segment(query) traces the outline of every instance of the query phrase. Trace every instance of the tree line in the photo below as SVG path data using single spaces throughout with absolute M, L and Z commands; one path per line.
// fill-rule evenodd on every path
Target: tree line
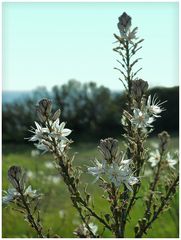
M 121 114 L 125 107 L 125 102 L 126 96 L 124 92 L 112 92 L 109 88 L 102 86 L 97 86 L 95 82 L 91 82 L 83 84 L 75 80 L 70 80 L 66 84 L 59 86 L 55 86 L 49 91 L 44 87 L 40 87 L 33 91 L 33 94 L 22 101 L 17 100 L 12 103 L 4 103 L 2 109 L 2 135 L 4 143 L 11 142 L 21 143 L 27 141 L 23 138 L 29 137 L 31 134 L 28 130 L 32 125 L 34 121 L 38 120 L 36 114 L 36 103 L 42 98 L 52 98 L 54 109 L 61 108 L 61 121 L 65 121 L 67 123 L 67 127 L 73 130 L 72 135 L 72 139 L 76 139 L 76 142 L 83 140 L 88 141 L 102 138 L 110 136 L 116 137 L 120 137 L 123 132 L 121 125 Z M 155 134 L 163 130 L 176 133 L 178 132 L 179 124 L 179 87 L 174 87 L 172 88 L 155 88 L 150 90 L 148 94 L 155 95 L 162 101 L 168 100 L 164 105 L 165 110 L 162 114 L 162 117 L 157 119 L 155 123 Z

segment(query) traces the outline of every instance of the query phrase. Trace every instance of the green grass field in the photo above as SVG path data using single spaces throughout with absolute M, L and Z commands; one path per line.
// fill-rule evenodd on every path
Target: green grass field
M 21 165 L 27 172 L 28 170 L 29 181 L 34 189 L 38 189 L 44 195 L 42 199 L 41 210 L 42 225 L 47 232 L 49 228 L 51 233 L 55 233 L 63 237 L 75 237 L 72 232 L 77 227 L 80 222 L 79 217 L 73 207 L 69 198 L 69 194 L 62 180 L 57 174 L 56 169 L 52 168 L 51 162 L 53 161 L 52 156 L 48 154 L 41 156 L 31 157 L 31 150 L 34 149 L 30 142 L 29 146 L 7 145 L 3 146 L 3 189 L 6 189 L 10 186 L 7 180 L 7 170 L 12 165 Z M 96 149 L 98 143 L 81 143 L 79 144 L 73 144 L 72 151 L 77 153 L 75 161 L 76 165 L 81 165 L 83 169 L 82 182 L 89 183 L 88 191 L 94 193 L 94 201 L 97 211 L 104 212 L 108 209 L 107 202 L 101 197 L 103 193 L 102 190 L 97 187 L 98 184 L 91 184 L 94 178 L 86 173 L 86 166 L 91 166 L 93 158 L 99 155 Z M 178 199 L 178 192 L 174 200 L 173 199 L 171 207 L 168 211 L 163 213 L 155 222 L 145 237 L 162 238 L 174 238 L 178 237 L 178 228 L 179 230 L 178 215 L 179 208 Z M 23 220 L 23 216 L 14 210 L 9 206 L 3 209 L 3 218 L 2 233 L 4 238 L 11 238 L 36 237 L 36 235 L 28 224 Z M 141 199 L 139 199 L 134 207 L 131 215 L 132 217 L 126 228 L 126 237 L 134 237 L 133 232 L 134 227 L 140 217 L 142 216 L 144 208 L 143 199 L 144 188 L 147 184 L 149 178 L 144 178 L 142 192 L 140 193 Z M 174 137 L 171 142 L 170 148 L 173 152 L 178 148 L 178 138 Z M 157 139 L 152 139 L 148 142 L 150 146 L 156 143 Z M 104 231 L 104 237 L 112 237 L 109 231 Z M 102 232 L 102 228 L 100 226 L 98 232 Z M 123 146 L 120 139 L 120 147 Z M 95 220 L 92 221 L 97 224 Z

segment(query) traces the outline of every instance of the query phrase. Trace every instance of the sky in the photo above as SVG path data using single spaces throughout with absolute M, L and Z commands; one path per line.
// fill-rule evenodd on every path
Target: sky
M 2 58 L 3 62 L 3 90 L 23 91 L 32 90 L 40 86 L 46 86 L 49 91 L 53 85 L 61 85 L 65 83 L 70 79 L 75 79 L 83 83 L 91 81 L 97 82 L 98 86 L 103 85 L 113 90 L 123 90 L 122 83 L 117 79 L 121 76 L 113 67 L 120 67 L 116 61 L 119 57 L 112 49 L 117 46 L 114 39 L 113 33 L 119 34 L 117 26 L 118 18 L 124 11 L 132 17 L 132 27 L 138 27 L 138 32 L 137 36 L 146 40 L 143 43 L 143 49 L 138 53 L 137 57 L 143 58 L 138 65 L 136 69 L 143 66 L 143 70 L 137 75 L 148 82 L 150 87 L 159 86 L 169 87 L 178 85 L 179 60 L 178 41 L 179 7 L 177 2 L 154 2 L 150 3 L 146 2 L 122 3 L 124 2 L 90 3 L 86 2 L 78 3 L 17 3 L 3 2 L 3 54 Z

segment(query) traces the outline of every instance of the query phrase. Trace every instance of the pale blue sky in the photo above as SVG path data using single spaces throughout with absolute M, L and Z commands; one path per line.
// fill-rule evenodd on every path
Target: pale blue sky
M 135 3 L 83 3 L 3 3 L 3 90 L 31 90 L 39 86 L 46 86 L 49 90 L 53 86 L 62 84 L 73 78 L 82 82 L 95 81 L 98 85 L 102 84 L 114 90 L 123 90 L 122 83 L 118 80 L 120 74 L 112 68 L 118 65 L 116 61 L 118 55 L 111 49 L 115 47 L 113 33 L 118 33 L 117 24 L 119 16 L 125 11 L 132 17 L 132 27 L 139 27 L 138 36 L 145 39 L 143 43 L 143 49 L 139 52 L 138 57 L 142 57 L 141 65 L 144 69 L 140 72 L 139 77 L 148 81 L 150 86 L 171 86 L 178 85 L 178 3 Z

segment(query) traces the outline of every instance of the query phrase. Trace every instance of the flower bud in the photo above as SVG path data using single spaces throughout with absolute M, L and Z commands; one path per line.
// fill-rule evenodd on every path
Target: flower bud
M 42 118 L 42 121 L 45 117 L 49 117 L 51 113 L 52 105 L 52 101 L 48 99 L 43 99 L 39 101 L 37 108 L 38 113 L 40 118 Z
M 45 122 L 46 121 L 46 117 L 43 115 L 42 114 L 38 107 L 37 108 L 37 113 L 38 117 L 41 122 Z
M 98 146 L 99 151 L 100 151 L 105 159 L 106 160 L 110 161 L 109 160 L 111 159 L 111 155 L 109 150 L 103 145 L 102 146 Z
M 11 166 L 8 171 L 8 178 L 11 184 L 16 188 L 18 188 L 20 184 L 20 182 L 22 175 L 22 171 L 20 167 L 16 166 Z
M 120 30 L 121 35 L 124 35 L 129 29 L 131 25 L 131 17 L 124 12 L 118 19 L 119 19 L 119 21 L 117 25 L 119 30 Z
M 160 140 L 160 148 L 164 151 L 165 151 L 169 141 L 170 137 L 170 135 L 165 131 L 164 131 L 160 133 L 159 132 L 158 136 Z
M 111 151 L 111 155 L 115 157 L 117 156 L 118 150 L 118 141 L 116 141 L 118 140 L 114 141 Z
M 129 114 L 131 113 L 129 113 L 125 110 L 123 111 L 123 115 L 125 118 L 125 122 L 127 118 L 130 122 L 132 118 L 133 117 Z
M 137 99 L 141 99 L 143 95 L 144 95 L 148 88 L 148 82 L 145 81 L 141 79 L 137 80 L 135 80 L 131 82 L 132 86 L 131 84 L 131 93 L 133 97 L 137 100 Z
M 61 111 L 59 108 L 54 114 L 52 118 L 52 121 L 55 121 L 60 117 Z
M 103 155 L 103 157 L 109 162 L 107 163 L 112 163 L 112 160 L 116 158 L 118 154 L 118 141 L 116 139 L 110 138 L 105 139 L 100 141 L 100 146 L 98 146 L 98 148 Z

